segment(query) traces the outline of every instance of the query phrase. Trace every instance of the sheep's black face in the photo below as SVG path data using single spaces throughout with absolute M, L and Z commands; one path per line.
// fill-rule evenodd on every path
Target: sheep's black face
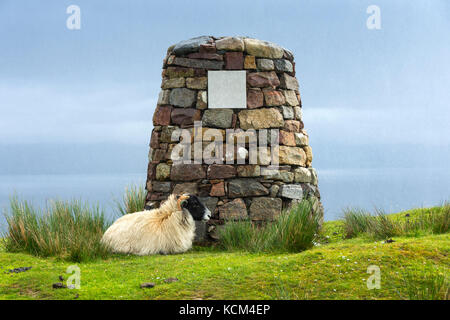
M 181 207 L 186 210 L 190 213 L 194 220 L 200 221 L 200 220 L 204 221 L 208 221 L 211 217 L 211 213 L 206 206 L 201 203 L 197 196 L 193 195 L 189 195 L 187 199 L 183 200 L 181 203 Z

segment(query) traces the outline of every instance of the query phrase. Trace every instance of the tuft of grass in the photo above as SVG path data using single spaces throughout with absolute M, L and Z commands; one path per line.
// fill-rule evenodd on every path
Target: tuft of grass
M 379 210 L 376 210 L 376 216 L 369 220 L 369 227 L 368 232 L 372 238 L 377 239 L 387 239 L 391 238 L 395 236 L 399 236 L 404 234 L 403 229 L 403 225 L 398 221 L 396 221 L 389 217 L 383 212 Z
M 91 206 L 78 200 L 68 201 L 49 201 L 46 208 L 42 210 L 34 208 L 29 202 L 20 200 L 13 196 L 10 200 L 10 210 L 5 214 L 7 223 L 7 233 L 4 237 L 5 249 L 10 252 L 25 252 L 44 257 L 55 256 L 67 260 L 78 262 L 91 260 L 110 255 L 107 249 L 100 241 L 102 236 L 108 225 L 103 213 L 98 206 Z
M 403 281 L 403 285 L 405 289 L 407 296 L 408 300 L 449 300 L 449 283 L 447 278 L 442 274 L 428 271 L 423 275 L 419 275 L 417 271 L 407 270 L 404 275 Z
M 346 238 L 353 238 L 368 231 L 373 218 L 370 214 L 365 211 L 361 209 L 355 208 L 348 208 L 344 210 L 344 233 Z
M 227 222 L 225 227 L 221 229 L 219 233 L 221 246 L 225 249 L 249 250 L 253 250 L 261 247 L 261 243 L 263 237 L 259 236 L 262 230 L 258 230 L 257 226 L 253 225 L 250 221 L 243 220 L 235 221 L 231 220 Z
M 344 211 L 343 226 L 345 238 L 353 238 L 361 235 L 365 235 L 373 239 L 382 240 L 394 237 L 403 236 L 416 236 L 428 234 L 438 234 L 447 233 L 449 229 L 450 219 L 450 205 L 446 203 L 444 206 L 425 209 L 419 214 L 412 216 L 405 216 L 399 217 L 386 214 L 380 210 L 376 210 L 376 215 L 372 215 L 360 209 L 348 209 Z
M 144 186 L 131 185 L 131 186 L 126 187 L 124 197 L 123 195 L 122 201 L 115 201 L 116 205 L 117 212 L 121 215 L 142 211 L 144 210 L 146 198 L 146 192 Z
M 220 232 L 220 243 L 222 247 L 228 250 L 242 250 L 254 252 L 265 252 L 276 251 L 299 252 L 305 250 L 314 246 L 315 241 L 317 240 L 320 226 L 320 216 L 313 211 L 313 200 L 304 200 L 288 211 L 284 211 L 273 223 L 269 223 L 258 227 L 249 221 L 229 221 Z

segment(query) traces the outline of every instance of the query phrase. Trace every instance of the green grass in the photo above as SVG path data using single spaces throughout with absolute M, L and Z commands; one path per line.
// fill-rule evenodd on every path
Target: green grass
M 109 255 L 107 248 L 100 242 L 102 236 L 108 225 L 103 213 L 98 206 L 91 206 L 78 200 L 66 201 L 50 201 L 44 210 L 37 209 L 26 201 L 22 201 L 13 196 L 10 200 L 10 210 L 5 214 L 8 227 L 4 240 L 4 248 L 10 252 L 25 252 L 42 257 L 55 256 L 59 258 L 77 262 L 90 260 L 98 258 L 103 258 Z
M 348 209 L 344 211 L 343 226 L 346 238 L 351 238 L 364 235 L 377 240 L 382 240 L 400 236 L 417 236 L 429 234 L 440 234 L 449 232 L 450 218 L 450 204 L 444 203 L 442 206 L 431 208 L 424 211 L 419 214 L 415 214 L 414 210 L 403 214 L 403 216 L 399 215 L 387 215 L 380 210 L 376 210 L 376 216 L 359 209 Z
M 66 289 L 52 289 L 52 283 L 59 282 L 58 276 L 62 275 L 67 279 L 66 268 L 74 263 L 53 257 L 45 258 L 23 253 L 6 252 L 4 247 L 0 248 L 0 299 L 76 299 L 123 299 L 444 299 L 448 298 L 448 278 L 450 262 L 450 233 L 439 233 L 427 231 L 394 237 L 395 242 L 389 243 L 371 238 L 364 233 L 350 239 L 345 239 L 344 221 L 333 221 L 324 223 L 319 245 L 299 253 L 280 252 L 276 253 L 255 253 L 239 250 L 228 252 L 218 248 L 197 247 L 185 254 L 162 256 L 158 255 L 145 257 L 113 255 L 104 260 L 76 263 L 81 268 L 81 288 L 72 290 Z M 443 207 L 422 208 L 387 216 L 402 223 L 407 219 L 414 219 L 435 212 L 441 212 Z M 366 283 L 369 276 L 366 269 L 371 265 L 379 266 L 381 274 L 381 289 L 368 290 Z M 5 273 L 5 270 L 32 265 L 32 270 L 21 273 Z M 155 282 L 156 286 L 151 289 L 142 289 L 138 286 L 144 282 Z M 164 278 L 175 277 L 180 281 L 166 284 Z
M 146 192 L 144 186 L 131 185 L 126 188 L 124 195 L 121 201 L 115 201 L 116 207 L 117 212 L 121 215 L 142 211 L 144 210 L 146 197 Z
M 304 200 L 289 211 L 284 212 L 272 223 L 261 226 L 256 226 L 248 221 L 229 221 L 220 232 L 220 240 L 221 247 L 227 250 L 244 250 L 252 252 L 299 252 L 313 247 L 314 243 L 318 238 L 320 223 L 320 216 L 313 214 L 313 204 L 312 200 Z

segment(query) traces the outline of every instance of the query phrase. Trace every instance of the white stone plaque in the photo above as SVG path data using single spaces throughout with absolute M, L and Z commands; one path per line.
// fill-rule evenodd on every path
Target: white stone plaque
M 242 70 L 243 71 L 208 71 L 208 109 L 223 108 L 246 108 L 246 71 Z

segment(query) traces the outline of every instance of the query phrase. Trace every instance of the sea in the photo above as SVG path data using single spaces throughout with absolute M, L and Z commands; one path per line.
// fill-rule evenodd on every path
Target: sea
M 319 180 L 319 187 L 325 211 L 325 220 L 335 220 L 342 217 L 344 208 L 360 208 L 370 211 L 381 210 L 387 213 L 399 212 L 407 209 L 440 205 L 450 200 L 450 173 L 449 169 L 387 168 L 367 169 L 358 168 L 354 169 L 317 169 Z M 115 209 L 115 201 L 120 200 L 127 186 L 145 184 L 146 172 L 125 174 L 85 174 L 33 175 L 0 175 L 0 210 L 4 213 L 8 211 L 9 202 L 12 195 L 27 200 L 35 206 L 42 207 L 51 199 L 60 199 L 64 200 L 75 199 L 85 200 L 93 204 L 98 204 L 104 211 L 107 217 L 113 219 L 117 217 Z M 5 231 L 6 226 L 4 214 L 0 214 L 0 230 Z

